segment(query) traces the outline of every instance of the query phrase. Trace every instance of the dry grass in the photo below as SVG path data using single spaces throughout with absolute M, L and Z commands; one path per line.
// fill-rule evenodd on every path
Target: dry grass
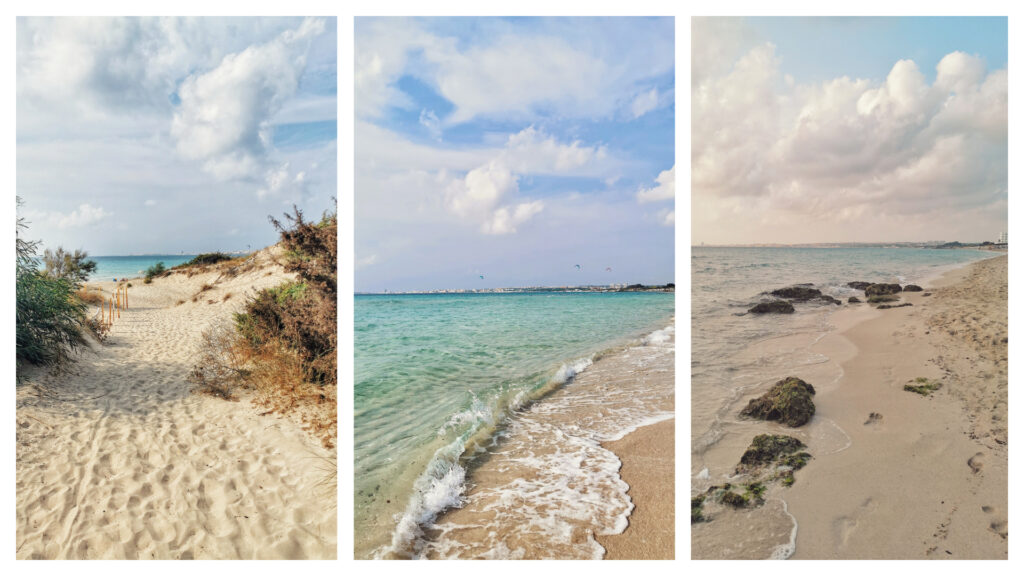
M 183 300 L 179 300 L 176 302 L 176 306 L 179 306 L 185 303 L 187 301 Z
M 233 294 L 230 292 L 229 292 L 225 294 L 222 301 L 226 302 L 227 301 L 231 298 Z
M 207 330 L 203 333 L 201 347 L 197 364 L 193 368 L 187 379 L 193 386 L 194 391 L 213 395 L 230 400 L 235 400 L 235 391 L 242 383 L 245 375 L 246 351 L 240 344 L 231 329 L 225 326 L 219 326 Z
M 79 300 L 88 305 L 99 306 L 105 302 L 105 298 L 103 292 L 98 289 L 90 289 L 84 286 L 75 293 Z

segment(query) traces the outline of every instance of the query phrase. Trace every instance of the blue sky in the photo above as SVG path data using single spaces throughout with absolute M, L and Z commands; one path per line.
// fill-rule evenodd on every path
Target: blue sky
M 748 42 L 769 41 L 775 44 L 782 58 L 781 71 L 804 81 L 824 81 L 835 77 L 837 70 L 851 77 L 883 80 L 895 62 L 901 59 L 910 59 L 916 62 L 927 79 L 934 82 L 937 63 L 950 52 L 959 51 L 980 56 L 990 69 L 1005 68 L 1007 63 L 1007 19 L 1003 17 L 921 17 L 907 18 L 873 17 L 792 18 L 784 17 L 758 17 L 745 19 L 754 33 Z
M 786 18 L 693 18 L 691 31 L 691 154 L 692 242 L 712 244 L 927 241 L 994 241 L 1007 227 L 1008 183 L 1008 149 L 1007 18 Z
M 139 253 L 190 253 L 257 248 L 277 242 L 277 235 L 266 219 L 288 211 L 293 203 L 312 216 L 333 208 L 337 190 L 337 24 L 335 18 L 19 18 L 17 32 L 17 194 L 25 201 L 18 214 L 29 222 L 28 239 L 41 239 L 46 247 L 84 248 L 92 255 Z
M 670 18 L 356 18 L 356 144 L 355 209 L 356 291 L 369 291 L 628 282 L 662 283 L 673 281 L 674 237 L 674 21 Z

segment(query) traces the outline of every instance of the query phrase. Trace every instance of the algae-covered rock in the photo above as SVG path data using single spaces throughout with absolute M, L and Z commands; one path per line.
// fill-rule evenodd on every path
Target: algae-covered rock
M 872 295 L 867 298 L 868 303 L 879 303 L 897 301 L 899 300 L 899 296 L 886 294 L 884 295 Z
M 878 309 L 886 309 L 899 308 L 904 307 L 913 306 L 913 304 L 908 302 L 903 303 L 891 305 L 887 304 L 882 304 L 876 307 Z
M 691 524 L 701 522 L 705 520 L 703 513 L 703 505 L 705 497 L 704 495 L 699 495 L 691 498 Z
M 815 411 L 815 407 L 811 397 L 816 393 L 811 385 L 796 377 L 788 377 L 777 382 L 769 391 L 759 398 L 752 399 L 742 411 L 740 415 L 765 420 L 777 420 L 791 427 L 801 426 L 810 420 Z
M 825 295 L 821 295 L 820 299 L 825 302 L 837 305 L 841 305 L 842 303 L 841 301 L 831 296 Z
M 763 302 L 758 304 L 748 310 L 749 313 L 759 314 L 770 313 L 782 313 L 786 314 L 793 313 L 795 309 L 789 302 L 781 300 L 775 300 L 777 301 Z
M 852 303 L 850 304 L 856 303 L 860 303 L 862 302 L 859 298 L 855 297 L 851 297 L 848 299 L 848 303 Z
M 893 284 L 879 283 L 870 285 L 865 288 L 864 287 L 865 295 L 869 297 L 879 295 L 886 295 L 899 293 L 903 290 L 899 284 Z
M 728 491 L 723 493 L 720 502 L 723 504 L 736 508 L 740 508 L 744 507 L 748 504 L 748 500 L 744 496 L 734 492 Z
M 770 295 L 791 300 L 804 301 L 822 296 L 820 290 L 812 288 L 806 285 L 796 285 L 789 287 L 773 290 Z
M 737 473 L 749 471 L 773 463 L 781 456 L 794 453 L 806 447 L 799 439 L 790 436 L 762 434 L 755 437 L 751 444 L 741 457 L 740 464 L 737 468 Z
M 908 285 L 903 287 L 903 291 L 906 292 L 920 292 L 924 290 L 921 287 L 917 285 L 910 284 Z
M 847 283 L 847 287 L 862 290 L 873 284 L 871 282 L 857 281 Z

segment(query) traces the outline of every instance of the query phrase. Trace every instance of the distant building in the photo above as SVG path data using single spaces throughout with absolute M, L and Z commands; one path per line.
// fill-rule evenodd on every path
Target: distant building
M 998 243 L 1001 244 L 1008 244 L 1008 232 L 1004 232 L 999 235 Z

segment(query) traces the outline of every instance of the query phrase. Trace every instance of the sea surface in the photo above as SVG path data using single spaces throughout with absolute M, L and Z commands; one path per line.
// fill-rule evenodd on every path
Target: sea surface
M 739 453 L 762 428 L 737 418 L 737 413 L 748 400 L 785 376 L 814 373 L 830 382 L 811 382 L 815 387 L 838 380 L 842 373 L 825 369 L 830 360 L 810 348 L 835 328 L 829 319 L 852 296 L 865 300 L 863 291 L 846 287 L 847 282 L 859 281 L 918 284 L 928 289 L 928 282 L 948 270 L 1003 253 L 962 249 L 871 248 L 861 247 L 817 248 L 767 248 L 693 247 L 691 259 L 691 435 L 691 485 L 695 495 L 711 485 L 728 481 L 736 462 L 721 462 L 720 452 Z M 776 542 L 749 543 L 762 551 L 746 556 L 734 540 L 732 551 L 742 557 L 789 557 L 796 525 L 783 500 L 771 500 L 763 507 L 776 518 L 745 518 L 746 532 L 776 533 Z M 745 311 L 758 302 L 775 299 L 764 293 L 774 289 L 809 282 L 823 293 L 844 301 L 841 306 L 818 302 L 796 303 L 794 314 L 747 315 Z M 819 450 L 838 451 L 848 446 L 848 437 L 838 426 L 818 418 L 806 432 Z M 700 538 L 720 528 L 711 523 L 693 525 L 695 558 L 703 543 Z M 754 530 L 755 520 L 764 525 Z
M 90 256 L 89 260 L 97 261 L 97 270 L 88 278 L 93 281 L 111 281 L 115 278 L 134 278 L 144 276 L 147 269 L 161 261 L 167 269 L 188 261 L 196 256 L 191 254 L 182 254 L 180 255 L 153 255 L 131 256 Z
M 574 509 L 582 523 L 619 523 L 632 507 L 602 516 L 600 501 L 591 506 L 575 501 L 579 493 L 558 485 L 566 476 L 543 473 L 556 462 L 580 473 L 592 452 L 593 478 L 611 481 L 599 460 L 610 455 L 597 445 L 664 414 L 641 401 L 644 393 L 633 392 L 588 426 L 581 415 L 578 430 L 562 438 L 565 427 L 551 424 L 571 413 L 574 404 L 594 406 L 589 394 L 560 394 L 583 381 L 588 369 L 597 374 L 615 365 L 600 358 L 620 358 L 634 367 L 651 362 L 658 348 L 671 339 L 674 293 L 535 293 L 525 294 L 399 295 L 356 295 L 355 300 L 355 545 L 357 557 L 450 557 L 469 554 L 473 557 L 514 557 L 516 553 L 532 556 L 537 550 L 526 550 L 529 535 L 522 535 L 524 545 L 511 551 L 500 540 L 489 545 L 488 537 L 541 519 L 529 514 L 521 522 L 493 512 L 474 519 L 474 534 L 434 524 L 445 511 L 496 495 L 521 499 L 524 510 L 532 504 L 531 494 L 564 501 L 553 508 Z M 491 464 L 511 458 L 518 465 L 547 462 L 526 487 L 512 482 L 487 492 L 488 476 L 475 476 Z M 537 529 L 573 533 L 571 523 L 553 520 Z M 590 557 L 600 548 L 590 540 L 578 547 Z M 612 379 L 591 378 L 595 385 L 615 386 Z M 660 357 L 671 366 L 671 348 L 665 347 Z M 520 446 L 526 456 L 508 456 Z M 628 353 L 645 345 L 644 354 Z M 610 471 L 617 480 L 617 465 Z

